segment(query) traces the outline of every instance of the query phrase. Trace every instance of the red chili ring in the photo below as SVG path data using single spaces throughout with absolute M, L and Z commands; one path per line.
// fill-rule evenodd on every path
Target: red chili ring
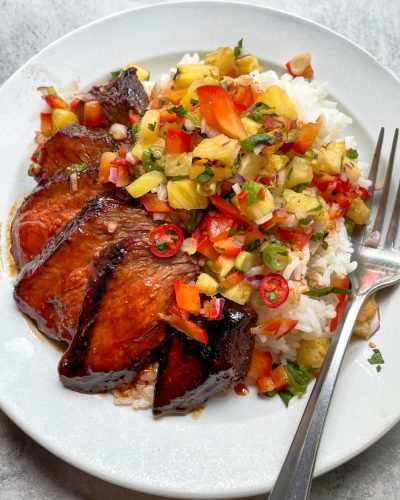
M 283 304 L 287 300 L 289 292 L 289 288 L 288 283 L 284 277 L 279 274 L 275 273 L 271 273 L 264 277 L 260 284 L 259 291 L 261 298 L 268 308 L 276 308 Z
M 177 254 L 181 247 L 184 239 L 183 231 L 177 226 L 173 224 L 162 224 L 164 225 L 155 226 L 150 230 L 149 239 L 151 252 L 157 257 L 166 258 L 171 257 Z

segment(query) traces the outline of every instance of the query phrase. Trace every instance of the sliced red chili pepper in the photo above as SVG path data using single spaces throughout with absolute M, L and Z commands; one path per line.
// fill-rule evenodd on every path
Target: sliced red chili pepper
M 289 292 L 289 288 L 288 283 L 284 277 L 279 274 L 275 273 L 271 273 L 264 277 L 260 284 L 259 292 L 262 300 L 268 307 L 273 308 L 279 307 L 281 305 L 287 300 Z
M 155 226 L 151 229 L 149 237 L 150 247 L 151 252 L 158 257 L 166 258 L 177 254 L 182 245 L 184 237 L 182 230 L 177 226 L 173 224 L 163 224 L 165 225 Z
M 166 133 L 165 151 L 169 154 L 179 154 L 191 151 L 191 135 L 181 130 L 168 129 Z

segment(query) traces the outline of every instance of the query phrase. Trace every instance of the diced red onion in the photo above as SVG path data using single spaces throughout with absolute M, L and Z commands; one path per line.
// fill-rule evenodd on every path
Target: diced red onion
M 346 174 L 342 172 L 341 174 L 340 172 L 339 178 L 341 181 L 346 182 L 347 182 L 348 178 Z
M 46 142 L 46 138 L 42 132 L 35 132 L 35 139 L 34 139 L 36 144 L 41 145 L 42 145 Z
M 260 225 L 263 224 L 271 219 L 273 216 L 272 212 L 270 212 L 255 220 L 256 224 Z
M 381 236 L 381 234 L 379 231 L 375 231 L 371 233 L 370 233 L 366 239 L 366 242 L 371 241 L 369 242 L 378 243 Z
M 137 157 L 133 155 L 134 154 L 130 151 L 129 150 L 126 154 L 126 160 L 133 165 L 134 165 L 139 162 L 138 161 Z
M 258 275 L 262 272 L 263 268 L 263 266 L 254 266 L 247 272 L 247 276 L 251 276 Z
M 246 281 L 250 283 L 250 284 L 254 289 L 258 290 L 261 283 L 261 282 L 265 276 L 261 274 L 257 274 L 257 275 L 246 276 Z
M 155 221 L 161 221 L 166 219 L 167 215 L 166 213 L 161 213 L 155 212 L 152 214 L 154 222 Z
M 201 133 L 205 134 L 210 138 L 220 135 L 220 132 L 219 132 L 208 125 L 204 119 L 201 122 Z
M 242 186 L 246 181 L 244 177 L 239 174 L 236 174 L 232 179 L 234 183 L 240 185 L 238 186 Z
M 276 175 L 276 181 L 277 185 L 284 185 L 286 180 L 287 174 L 287 173 L 286 169 L 281 169 Z
M 194 131 L 196 127 L 195 126 L 191 120 L 187 118 L 185 118 L 184 121 L 184 125 L 185 129 L 189 132 L 193 132 Z
M 289 214 L 287 218 L 285 220 L 278 224 L 279 227 L 286 228 L 292 228 L 298 225 L 298 221 L 297 217 L 293 214 Z
M 157 196 L 160 201 L 167 201 L 168 199 L 168 195 L 167 186 L 165 183 L 161 183 L 157 188 Z
M 215 309 L 218 314 L 216 320 L 222 320 L 223 318 L 223 311 L 225 303 L 225 299 L 223 298 L 214 298 L 216 299 L 212 299 L 211 304 L 212 302 L 211 307 L 215 308 Z
M 118 168 L 114 167 L 110 167 L 110 174 L 108 180 L 109 181 L 115 184 L 117 184 L 118 178 Z
M 260 144 L 256 146 L 255 146 L 253 150 L 254 153 L 256 154 L 260 154 L 261 152 L 264 148 L 265 147 L 264 144 Z
M 48 95 L 48 88 L 50 87 L 46 86 L 41 86 L 36 89 L 41 93 L 43 94 L 41 95 Z

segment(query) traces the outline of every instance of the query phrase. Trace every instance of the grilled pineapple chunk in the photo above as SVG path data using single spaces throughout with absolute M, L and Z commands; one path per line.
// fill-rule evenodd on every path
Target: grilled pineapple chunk
M 243 305 L 249 300 L 253 290 L 252 286 L 247 281 L 243 281 L 226 290 L 221 293 L 224 297 L 236 303 Z
M 312 162 L 314 172 L 318 173 L 322 171 L 323 172 L 334 175 L 337 175 L 341 173 L 342 160 L 345 154 L 346 150 L 344 141 L 330 142 L 326 147 L 322 147 L 318 152 L 318 159 Z
M 160 112 L 157 110 L 147 110 L 142 119 L 140 124 L 139 133 L 139 142 L 146 144 L 151 144 L 157 141 L 159 133 L 160 121 Z
M 295 214 L 300 219 L 308 215 L 311 215 L 318 220 L 328 220 L 328 214 L 325 201 L 319 197 L 304 193 L 298 193 L 289 189 L 285 189 L 282 196 L 286 201 L 286 212 Z
M 263 163 L 263 169 L 269 177 L 273 177 L 276 173 L 283 169 L 289 161 L 289 157 L 285 155 L 280 154 L 267 154 Z
M 286 187 L 289 188 L 302 184 L 308 184 L 312 181 L 313 175 L 313 171 L 312 166 L 310 161 L 305 158 L 295 156 L 288 166 L 288 172 L 285 184 Z
M 267 105 L 272 109 L 265 112 L 268 114 L 275 114 L 279 115 L 295 120 L 298 118 L 297 112 L 295 107 L 285 90 L 275 85 L 272 85 L 262 94 L 258 97 L 256 102 L 262 102 Z
M 193 157 L 206 159 L 212 161 L 218 161 L 227 166 L 232 166 L 240 150 L 240 144 L 236 139 L 232 139 L 222 134 L 215 137 L 204 139 L 193 149 Z
M 216 80 L 219 80 L 219 71 L 217 67 L 205 64 L 178 64 L 177 67 L 177 72 L 175 78 L 174 86 L 178 89 L 183 89 L 187 88 L 196 80 L 201 80 L 207 77 L 210 77 Z
M 52 132 L 53 134 L 58 130 L 72 123 L 78 122 L 77 116 L 71 111 L 64 109 L 54 109 L 52 112 Z
M 218 68 L 220 77 L 224 76 L 231 72 L 234 68 L 235 63 L 234 54 L 232 48 L 228 47 L 221 47 L 216 50 L 206 55 L 204 61 L 206 65 L 214 66 Z
M 249 136 L 257 134 L 262 125 L 262 124 L 256 122 L 247 117 L 242 117 L 244 118 L 241 118 L 242 123 L 246 131 Z
M 129 64 L 126 64 L 123 68 L 124 71 L 132 67 L 136 68 L 136 74 L 137 78 L 141 81 L 148 81 L 150 77 L 150 72 L 147 70 L 137 65 L 128 63 Z
M 258 60 L 255 56 L 251 55 L 246 55 L 236 59 L 235 64 L 236 62 L 236 71 L 238 76 L 248 74 L 253 71 L 257 70 L 261 72 L 263 71 L 263 67 L 261 67 Z
M 126 187 L 127 192 L 134 198 L 138 198 L 142 196 L 161 184 L 166 178 L 162 172 L 155 171 L 151 171 L 146 173 L 138 178 L 127 186 Z
M 264 199 L 260 199 L 250 205 L 246 206 L 246 211 L 245 215 L 251 220 L 257 223 L 262 223 L 258 221 L 266 216 L 271 213 L 274 208 L 274 201 L 273 197 L 271 193 L 263 184 L 252 181 L 249 181 L 242 187 L 245 188 L 247 184 L 252 184 L 252 190 L 258 192 L 258 190 L 263 189 L 264 191 Z M 239 207 L 239 204 L 237 200 L 237 196 L 232 197 L 232 203 L 237 207 Z
M 217 294 L 218 292 L 219 285 L 217 281 L 207 273 L 201 273 L 198 277 L 196 282 L 196 286 L 199 288 L 200 293 L 203 293 L 208 296 L 213 296 Z
M 245 154 L 242 158 L 241 164 L 238 170 L 238 174 L 245 178 L 245 180 L 255 180 L 258 174 L 263 167 L 264 163 L 263 157 L 254 153 Z
M 301 340 L 299 348 L 297 352 L 297 363 L 302 366 L 313 369 L 319 369 L 322 365 L 331 342 L 329 338 L 325 337 L 318 337 L 312 340 Z
M 165 167 L 165 175 L 170 177 L 179 176 L 188 176 L 192 162 L 192 153 L 182 153 L 180 154 L 166 154 Z
M 190 169 L 189 178 L 195 180 L 199 176 L 207 171 L 212 173 L 212 174 L 209 180 L 213 183 L 222 181 L 231 177 L 232 175 L 232 170 L 230 166 L 209 165 L 210 162 L 206 159 L 194 159 Z
M 183 179 L 174 181 L 170 180 L 167 184 L 168 198 L 169 203 L 172 208 L 189 210 L 196 209 L 205 209 L 208 205 L 208 198 L 199 194 L 197 191 L 197 183 L 190 179 Z
M 366 205 L 361 198 L 356 198 L 351 201 L 351 204 L 346 213 L 347 217 L 354 221 L 357 225 L 358 224 L 362 225 L 367 223 L 370 213 L 370 209 Z

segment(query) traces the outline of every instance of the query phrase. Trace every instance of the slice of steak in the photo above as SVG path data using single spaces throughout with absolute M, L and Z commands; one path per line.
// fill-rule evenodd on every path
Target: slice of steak
M 76 112 L 81 123 L 84 123 L 84 103 L 90 101 L 96 101 L 101 104 L 103 121 L 102 125 L 107 127 L 116 122 L 128 126 L 130 125 L 128 114 L 131 109 L 135 113 L 139 114 L 148 106 L 148 96 L 144 89 L 142 84 L 137 77 L 135 68 L 130 68 L 121 72 L 120 77 L 110 80 L 106 85 L 100 86 L 95 86 L 86 94 L 80 98 L 81 100 L 76 108 Z
M 80 316 L 77 332 L 68 349 L 60 361 L 59 368 L 60 379 L 66 387 L 84 392 L 94 392 L 103 391 L 130 383 L 135 377 L 140 369 L 156 359 L 156 355 L 165 335 L 165 324 L 160 319 L 160 314 L 167 314 L 169 307 L 175 303 L 174 282 L 178 279 L 189 281 L 193 280 L 199 270 L 197 264 L 187 255 L 180 253 L 170 258 L 157 258 L 150 252 L 146 234 L 142 233 L 119 243 L 111 249 L 107 249 L 99 259 L 89 281 Z
M 59 232 L 69 221 L 73 219 L 84 206 L 89 201 L 99 194 L 112 189 L 112 184 L 97 184 L 98 166 L 94 165 L 82 172 L 78 173 L 78 188 L 75 192 L 71 189 L 70 174 L 66 171 L 61 172 L 42 185 L 38 185 L 34 190 L 23 202 L 14 216 L 11 226 L 11 251 L 16 265 L 20 269 L 42 251 L 48 239 Z
M 45 182 L 60 171 L 64 170 L 72 164 L 92 164 L 99 161 L 103 152 L 114 150 L 118 145 L 106 131 L 99 129 L 90 129 L 77 123 L 73 123 L 57 131 L 43 146 L 40 150 L 38 161 L 40 166 L 40 170 L 35 179 L 41 183 Z
M 189 338 L 177 331 L 168 336 L 163 345 L 155 390 L 153 406 L 153 415 L 160 416 L 170 414 L 184 414 L 197 408 L 214 395 L 222 390 L 230 387 L 245 377 L 248 371 L 255 338 L 250 332 L 250 328 L 255 324 L 256 314 L 251 308 L 226 301 L 223 313 L 224 319 L 217 321 L 208 321 L 205 326 L 209 339 L 208 347 Z
M 57 235 L 50 239 L 42 252 L 23 268 L 15 286 L 14 297 L 20 309 L 34 320 L 41 331 L 52 338 L 69 342 L 75 332 L 88 278 L 93 271 L 93 261 L 104 248 L 138 232 L 148 232 L 153 224 L 152 219 L 147 216 L 144 210 L 136 208 L 127 202 L 118 199 L 109 193 L 97 197 L 88 203 L 80 213 Z

